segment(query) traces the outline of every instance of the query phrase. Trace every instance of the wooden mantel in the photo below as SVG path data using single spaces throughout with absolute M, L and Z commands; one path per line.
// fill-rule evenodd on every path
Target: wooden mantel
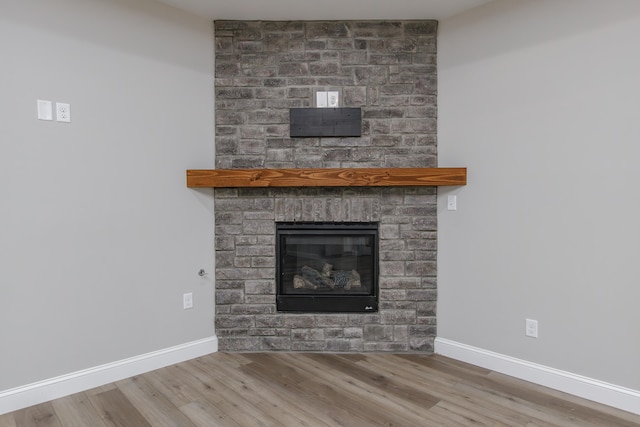
M 187 170 L 187 187 L 194 188 L 285 187 L 349 187 L 354 186 L 363 187 L 414 186 L 455 186 L 466 185 L 466 168 L 462 167 L 455 168 L 330 168 L 308 169 L 229 169 Z

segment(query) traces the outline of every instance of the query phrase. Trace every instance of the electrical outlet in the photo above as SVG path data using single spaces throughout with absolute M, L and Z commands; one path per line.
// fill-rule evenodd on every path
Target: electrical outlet
M 193 297 L 192 293 L 185 293 L 183 296 L 183 309 L 189 309 L 193 308 Z
M 68 123 L 71 122 L 70 109 L 70 104 L 64 103 L 60 103 L 56 102 L 56 120 L 59 122 L 64 122 Z
M 529 337 L 536 338 L 538 338 L 538 320 L 526 319 L 525 331 L 525 335 Z
M 339 106 L 339 92 L 337 91 L 328 91 L 327 94 L 328 103 L 328 107 L 333 108 L 338 108 Z

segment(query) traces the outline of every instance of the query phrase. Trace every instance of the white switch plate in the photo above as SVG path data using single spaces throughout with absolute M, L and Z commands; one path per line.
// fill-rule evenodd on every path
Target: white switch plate
M 189 309 L 193 308 L 193 297 L 192 293 L 186 293 L 184 294 L 183 295 L 183 309 Z
M 536 320 L 530 319 L 526 319 L 525 331 L 525 335 L 529 337 L 536 338 L 538 338 L 538 321 Z
M 63 122 L 67 123 L 71 122 L 70 109 L 70 104 L 56 102 L 56 120 L 59 122 Z
M 53 119 L 52 114 L 52 101 L 44 100 L 37 100 L 37 112 L 39 120 L 45 120 L 50 121 Z
M 457 209 L 457 196 L 453 195 L 449 195 L 447 199 L 447 210 L 452 211 L 458 210 Z
M 327 92 L 325 91 L 319 91 L 317 92 L 316 93 L 316 107 L 319 108 L 326 108 L 328 105 L 328 99 Z

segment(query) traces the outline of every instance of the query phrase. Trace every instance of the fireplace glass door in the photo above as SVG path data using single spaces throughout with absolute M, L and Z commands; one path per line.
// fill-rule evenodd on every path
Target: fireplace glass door
M 319 312 L 377 312 L 378 264 L 378 226 L 374 223 L 278 223 L 276 235 L 277 310 L 282 311 Z

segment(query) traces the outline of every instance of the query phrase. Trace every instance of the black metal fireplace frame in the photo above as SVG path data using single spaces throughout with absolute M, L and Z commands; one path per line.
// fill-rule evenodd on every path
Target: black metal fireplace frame
M 281 222 L 276 224 L 276 311 L 303 312 L 311 313 L 316 312 L 378 312 L 379 249 L 378 223 L 352 222 L 328 223 L 324 222 Z M 284 238 L 289 235 L 326 235 L 327 233 L 344 236 L 356 233 L 373 236 L 372 243 L 373 251 L 372 282 L 370 292 L 366 294 L 341 294 L 337 295 L 313 294 L 287 294 L 284 290 L 285 285 L 282 279 L 284 275 L 282 250 Z

